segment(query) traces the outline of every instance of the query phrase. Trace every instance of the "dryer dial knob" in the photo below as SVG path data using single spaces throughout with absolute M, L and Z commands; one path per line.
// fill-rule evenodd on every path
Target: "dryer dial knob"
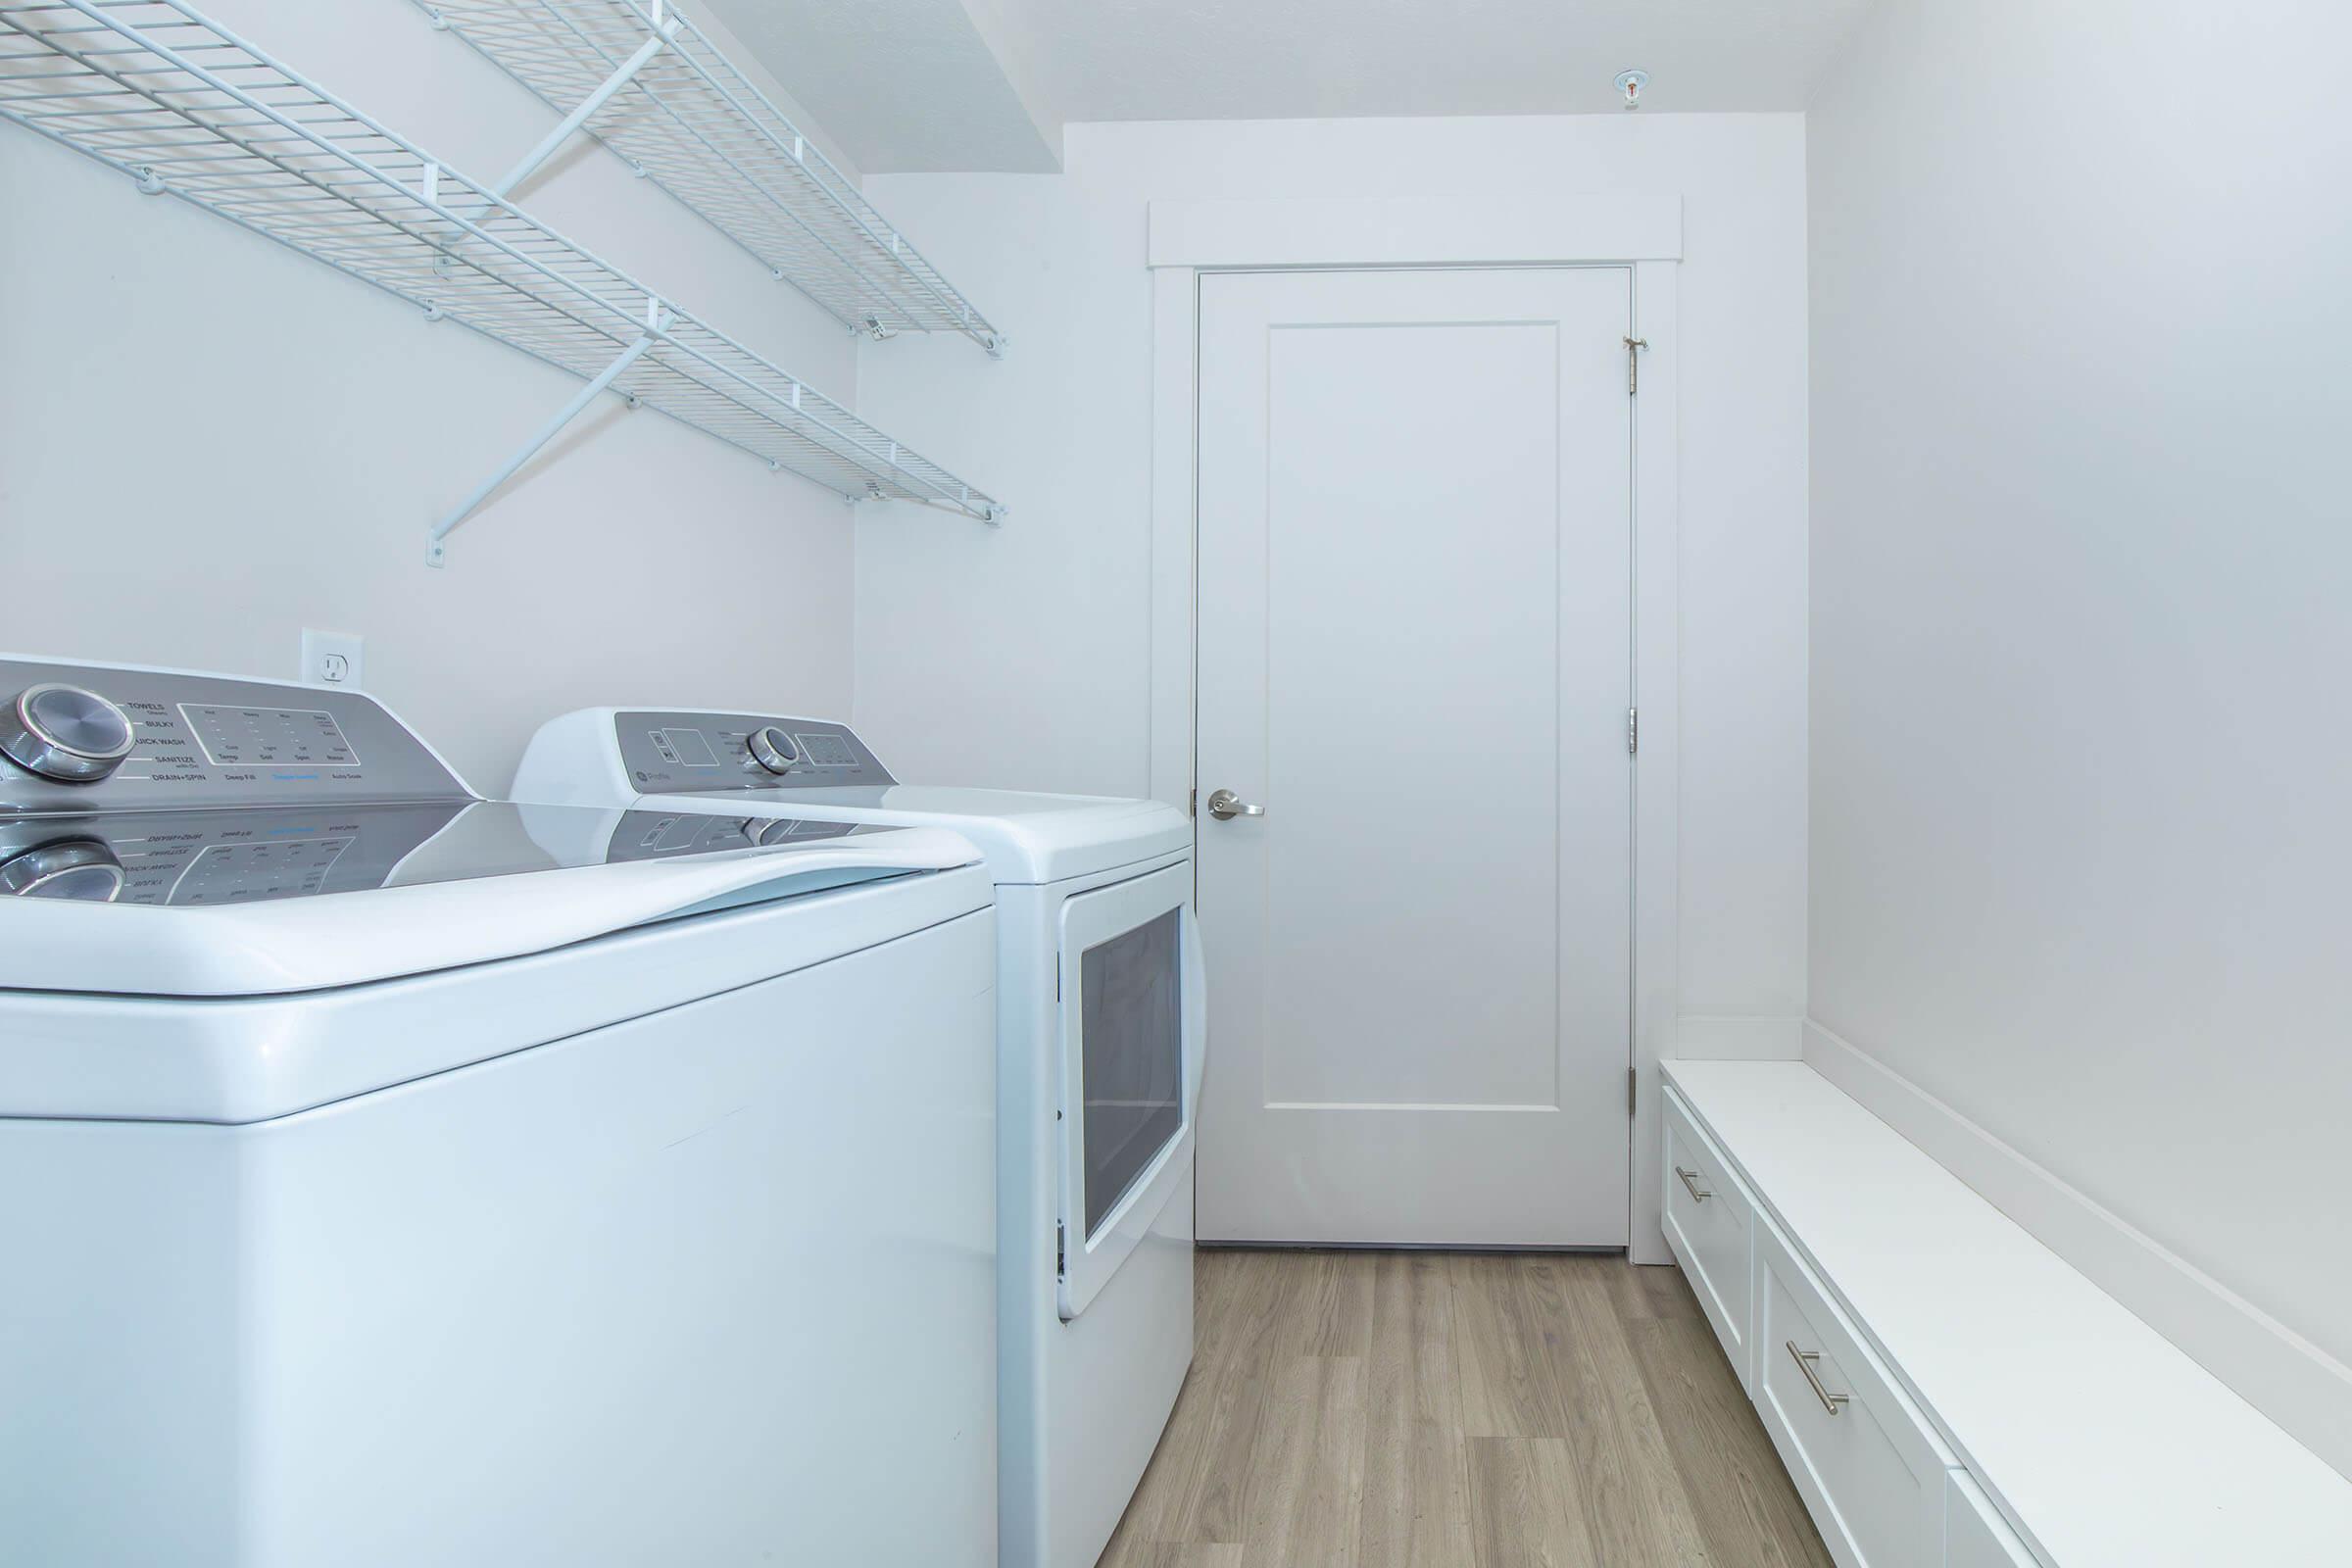
M 120 860 L 108 846 L 96 840 L 63 840 L 29 849 L 0 861 L 0 895 L 87 902 L 114 902 L 125 883 Z
M 748 740 L 748 749 L 753 760 L 770 774 L 782 775 L 791 770 L 800 761 L 800 755 L 791 737 L 778 727 L 770 725 L 754 730 Z
M 69 685 L 50 683 L 32 686 L 18 694 L 0 713 L 0 754 L 29 772 L 60 783 L 97 782 L 112 774 L 132 752 L 135 739 L 130 721 L 120 708 L 92 691 Z

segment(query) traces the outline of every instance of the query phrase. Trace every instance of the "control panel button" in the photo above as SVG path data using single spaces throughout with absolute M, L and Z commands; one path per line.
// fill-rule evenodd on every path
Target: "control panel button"
M 125 713 L 109 700 L 81 687 L 52 683 L 32 686 L 18 694 L 0 718 L 0 753 L 26 770 L 57 782 L 93 783 L 112 774 L 133 751 L 133 729 Z
M 114 852 L 105 844 L 94 839 L 62 840 L 26 850 L 0 862 L 0 895 L 90 902 L 113 902 L 124 886 L 124 873 Z
M 800 760 L 798 751 L 791 737 L 778 727 L 770 725 L 755 729 L 748 738 L 748 750 L 756 762 L 770 773 L 780 775 L 788 772 Z

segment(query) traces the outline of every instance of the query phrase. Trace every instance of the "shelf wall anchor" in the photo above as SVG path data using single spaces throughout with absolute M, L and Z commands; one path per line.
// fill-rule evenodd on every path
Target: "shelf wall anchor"
M 605 369 L 589 381 L 501 466 L 433 526 L 428 541 L 427 564 L 437 567 L 446 564 L 446 537 L 599 396 L 658 342 L 665 318 L 658 313 L 645 331 L 625 348 Z

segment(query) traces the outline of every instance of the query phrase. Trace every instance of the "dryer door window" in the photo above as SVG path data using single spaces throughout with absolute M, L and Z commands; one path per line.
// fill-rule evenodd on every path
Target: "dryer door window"
M 1086 950 L 1082 959 L 1085 1233 L 1092 1241 L 1105 1217 L 1183 1129 L 1183 1057 L 1179 909 L 1168 908 L 1145 924 Z
M 1205 1008 L 1200 939 L 1190 903 L 1191 866 L 1180 863 L 1066 897 L 1057 915 L 1059 963 L 1057 1213 L 1062 1243 L 1058 1308 L 1065 1321 L 1078 1315 L 1142 1242 L 1173 1194 L 1189 1181 L 1202 1066 Z

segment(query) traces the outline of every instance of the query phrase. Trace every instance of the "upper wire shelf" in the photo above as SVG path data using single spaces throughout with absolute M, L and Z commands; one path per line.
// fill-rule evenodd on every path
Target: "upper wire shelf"
M 690 21 L 663 0 L 415 0 L 438 24 L 452 30 L 567 119 L 562 132 L 581 126 L 846 324 L 885 337 L 902 331 L 961 333 L 998 355 L 1004 336 L 915 250 L 760 90 Z
M 433 320 L 446 317 L 582 377 L 589 385 L 514 461 L 433 528 L 433 561 L 448 530 L 597 394 L 608 388 L 851 498 L 913 499 L 997 522 L 1003 505 L 887 436 L 836 403 L 310 82 L 180 0 L 0 0 L 0 115 L 122 171 L 150 194 L 170 192 L 413 302 Z

